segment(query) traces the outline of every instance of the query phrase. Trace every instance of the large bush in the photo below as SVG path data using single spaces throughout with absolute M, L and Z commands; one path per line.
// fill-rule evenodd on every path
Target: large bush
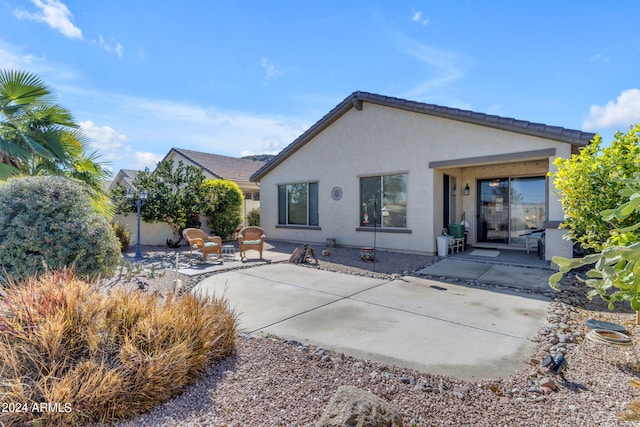
M 0 184 L 0 269 L 0 275 L 8 274 L 16 279 L 22 279 L 39 274 L 49 269 L 57 269 L 73 265 L 78 274 L 82 277 L 89 278 L 98 275 L 111 275 L 121 258 L 120 245 L 109 222 L 92 207 L 91 199 L 86 190 L 79 184 L 69 179 L 60 177 L 26 177 L 11 179 Z
M 178 247 L 182 239 L 181 233 L 184 228 L 199 228 L 201 224 L 199 218 L 202 195 L 202 187 L 205 177 L 201 169 L 191 165 L 184 165 L 182 161 L 176 163 L 171 160 L 164 160 L 158 164 L 153 171 L 146 169 L 138 173 L 133 182 L 133 186 L 136 191 L 132 200 L 127 199 L 125 186 L 120 186 L 111 192 L 111 196 L 117 213 L 137 212 L 135 201 L 142 190 L 146 191 L 148 196 L 141 208 L 142 219 L 147 222 L 164 222 L 169 225 L 173 233 L 172 239 L 167 239 L 167 246 L 172 247 Z
M 193 383 L 208 366 L 228 355 L 235 346 L 236 318 L 225 301 L 187 294 L 179 298 L 170 295 L 163 301 L 159 295 L 117 289 L 108 296 L 91 288 L 68 272 L 53 272 L 29 281 L 28 286 L 10 287 L 4 291 L 0 304 L 0 391 L 2 401 L 13 406 L 12 411 L 0 412 L 0 426 L 21 425 L 78 426 L 98 421 L 107 422 L 138 415 L 180 392 L 186 386 Z M 43 411 L 33 410 L 42 402 L 58 406 L 57 410 Z
M 602 251 L 608 245 L 628 244 L 637 241 L 637 234 L 633 232 L 611 234 L 615 227 L 601 216 L 602 211 L 615 208 L 626 201 L 620 192 L 624 187 L 621 179 L 630 178 L 636 172 L 640 172 L 640 125 L 637 125 L 626 134 L 616 133 L 614 140 L 609 146 L 603 148 L 601 137 L 597 135 L 591 144 L 569 159 L 558 158 L 554 163 L 558 169 L 554 176 L 554 182 L 559 191 L 559 197 L 566 217 L 563 225 L 567 230 L 568 236 L 584 248 L 596 252 Z M 639 218 L 637 214 L 632 214 L 617 226 L 621 228 L 636 223 Z
M 203 213 L 208 218 L 208 225 L 212 233 L 220 237 L 224 240 L 229 239 L 242 222 L 242 212 L 243 194 L 238 185 L 232 181 L 219 179 L 206 181 L 203 185 L 204 190 Z

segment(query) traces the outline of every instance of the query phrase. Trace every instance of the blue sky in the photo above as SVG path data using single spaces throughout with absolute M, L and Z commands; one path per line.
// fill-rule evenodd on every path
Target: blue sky
M 52 87 L 59 103 L 70 109 L 96 149 L 113 170 L 153 167 L 173 146 L 233 156 L 278 152 L 351 93 L 358 90 L 599 133 L 609 142 L 615 130 L 627 131 L 631 125 L 640 122 L 640 41 L 634 20 L 640 13 L 640 2 L 632 1 L 455 1 L 281 1 L 162 1 L 0 0 L 0 67 L 35 72 Z

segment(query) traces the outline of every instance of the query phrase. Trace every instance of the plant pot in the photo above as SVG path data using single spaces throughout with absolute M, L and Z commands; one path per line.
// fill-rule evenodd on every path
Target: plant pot
M 360 255 L 362 260 L 368 261 L 372 261 L 374 260 L 375 252 L 374 248 L 370 247 L 360 248 Z

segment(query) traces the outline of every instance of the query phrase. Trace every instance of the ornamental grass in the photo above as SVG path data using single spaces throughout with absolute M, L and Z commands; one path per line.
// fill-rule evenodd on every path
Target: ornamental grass
M 170 295 L 163 299 L 158 295 L 134 291 L 116 290 L 107 295 L 101 293 L 70 271 L 57 271 L 18 285 L 14 283 L 0 290 L 0 405 L 0 425 L 63 425 L 72 426 L 92 422 L 109 422 L 138 415 L 177 394 L 186 386 L 193 383 L 208 366 L 230 354 L 235 345 L 237 319 L 226 301 L 188 294 L 178 297 Z

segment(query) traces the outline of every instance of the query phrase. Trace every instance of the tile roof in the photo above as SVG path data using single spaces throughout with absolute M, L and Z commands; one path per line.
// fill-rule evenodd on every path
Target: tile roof
M 232 157 L 178 148 L 173 147 L 163 160 L 165 160 L 174 152 L 180 154 L 205 171 L 217 178 L 225 179 L 237 182 L 249 182 L 250 176 L 263 166 L 266 162 L 248 159 Z
M 367 102 L 394 108 L 465 122 L 558 141 L 580 146 L 587 146 L 596 134 L 566 128 L 493 115 L 413 101 L 365 92 L 357 91 L 350 95 L 284 149 L 275 157 L 263 166 L 250 177 L 251 181 L 258 181 L 271 170 L 329 126 L 345 113 L 353 107 L 361 111 L 363 102 Z
M 133 187 L 133 183 L 139 171 L 135 170 L 127 169 L 121 169 L 117 174 L 113 181 L 109 182 L 108 190 L 114 189 L 116 185 L 120 183 L 124 183 L 126 187 Z

